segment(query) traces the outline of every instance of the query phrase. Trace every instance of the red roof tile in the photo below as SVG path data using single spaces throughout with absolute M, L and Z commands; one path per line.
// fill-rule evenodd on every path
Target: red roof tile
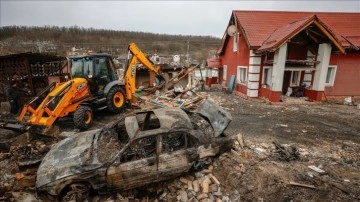
M 207 66 L 211 68 L 221 68 L 222 66 L 221 60 L 218 58 L 208 58 L 207 61 Z
M 360 46 L 360 13 L 336 13 L 314 12 L 297 12 L 275 11 L 233 11 L 233 12 L 244 31 L 251 48 L 257 48 L 261 46 L 265 40 L 266 40 L 278 29 L 283 29 L 286 31 L 290 31 L 296 27 L 297 23 L 301 23 L 311 16 L 316 15 L 335 35 L 343 47 L 349 47 L 351 46 L 342 36 L 346 37 L 350 42 L 357 46 Z M 296 23 L 294 25 L 290 24 L 294 22 Z M 289 27 L 285 26 L 289 25 Z
M 268 49 L 270 48 L 274 48 L 274 46 L 278 46 L 291 35 L 295 32 L 301 30 L 302 27 L 306 24 L 307 24 L 315 18 L 315 15 L 311 15 L 313 16 L 305 17 L 305 18 L 291 23 L 277 29 L 262 43 L 262 46 L 258 49 L 261 50 Z

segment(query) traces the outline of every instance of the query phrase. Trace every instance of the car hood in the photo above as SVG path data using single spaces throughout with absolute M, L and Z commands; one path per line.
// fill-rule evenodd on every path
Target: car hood
M 101 132 L 101 129 L 92 130 L 78 133 L 61 141 L 54 145 L 44 158 L 38 169 L 37 174 L 36 187 L 40 187 L 65 177 L 85 172 L 99 167 L 103 164 L 98 160 L 96 155 L 92 152 L 96 147 L 97 139 Z
M 201 103 L 195 111 L 197 113 L 207 118 L 209 122 L 213 128 L 215 137 L 217 137 L 223 133 L 228 126 L 232 120 L 232 117 L 230 113 L 226 111 L 220 106 L 215 103 L 211 98 L 207 98 L 206 100 Z

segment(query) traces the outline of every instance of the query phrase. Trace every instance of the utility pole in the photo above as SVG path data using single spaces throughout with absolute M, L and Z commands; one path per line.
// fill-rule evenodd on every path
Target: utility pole
M 187 55 L 186 53 L 187 59 L 187 63 L 189 66 L 189 41 L 188 39 L 187 46 Z

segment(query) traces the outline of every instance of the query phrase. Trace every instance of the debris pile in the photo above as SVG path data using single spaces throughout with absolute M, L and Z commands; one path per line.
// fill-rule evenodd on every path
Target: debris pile
M 157 200 L 164 201 L 179 201 L 184 202 L 188 201 L 193 202 L 204 201 L 215 201 L 219 202 L 224 201 L 230 201 L 228 195 L 222 193 L 221 188 L 221 182 L 214 176 L 212 172 L 213 172 L 214 166 L 210 165 L 207 169 L 180 177 L 180 178 L 175 180 L 168 184 L 167 188 L 163 189 L 162 193 Z
M 148 103 L 157 107 L 179 107 L 185 109 L 194 109 L 196 108 L 198 103 L 204 99 L 204 97 L 193 92 L 191 94 L 189 93 L 187 94 L 188 96 L 181 98 L 173 97 L 173 96 L 169 94 L 161 95 L 142 96 L 141 99 L 147 103 Z
M 359 177 L 360 169 L 360 146 L 358 133 L 360 116 L 357 109 L 342 105 L 330 103 L 319 105 L 289 107 L 268 105 L 252 100 L 243 100 L 233 95 L 229 95 L 219 91 L 207 94 L 197 93 L 203 97 L 212 97 L 215 102 L 231 112 L 234 118 L 227 131 L 238 135 L 238 140 L 231 153 L 225 153 L 218 158 L 207 168 L 201 171 L 189 173 L 178 178 L 126 191 L 122 191 L 109 195 L 95 195 L 87 200 L 92 201 L 186 201 L 307 201 L 358 201 L 360 197 Z M 42 149 L 49 148 L 54 141 L 30 138 L 25 135 L 5 133 L 1 129 L 0 142 L 0 201 L 36 201 L 34 182 L 38 164 L 19 166 L 26 155 L 42 155 Z M 165 95 L 159 91 L 151 96 L 142 95 L 159 101 L 179 106 L 172 100 L 162 100 L 161 96 L 173 99 L 177 99 L 174 91 Z M 102 125 L 117 117 L 111 116 L 96 121 L 98 125 Z M 198 120 L 198 128 L 209 129 Z M 215 177 L 220 184 L 213 180 L 211 176 Z M 194 94 L 189 96 L 185 93 L 187 97 L 198 96 Z M 298 152 L 291 147 L 296 146 Z M 178 99 L 185 100 L 181 95 Z
M 282 145 L 276 142 L 273 142 L 276 148 L 276 152 L 279 156 L 279 159 L 287 161 L 298 160 L 300 157 L 299 149 L 294 146 L 286 144 L 282 144 Z
M 200 89 L 202 89 L 201 83 L 193 86 L 193 85 L 188 84 L 189 87 L 185 88 L 178 83 L 196 69 L 200 65 L 193 65 L 195 66 L 185 67 L 177 74 L 173 77 L 168 80 L 162 79 L 162 82 L 158 85 L 149 89 L 138 89 L 136 95 L 138 99 L 155 107 L 179 107 L 185 109 L 195 109 L 200 101 L 204 99 L 204 96 L 200 95 L 196 92 Z
M 28 133 L 19 134 L 9 130 L 1 129 L 2 136 L 1 136 L 0 140 L 2 147 L 0 151 L 0 201 L 7 200 L 11 198 L 28 198 L 27 194 L 21 192 L 17 193 L 17 191 L 26 191 L 31 193 L 35 193 L 35 182 L 37 169 L 42 159 L 50 149 L 51 145 L 57 141 L 56 139 L 46 136 L 40 136 Z

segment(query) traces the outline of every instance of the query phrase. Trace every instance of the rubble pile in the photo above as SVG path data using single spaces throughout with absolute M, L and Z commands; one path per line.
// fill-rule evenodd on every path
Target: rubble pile
M 250 100 L 243 100 L 234 95 L 218 92 L 205 93 L 201 92 L 192 92 L 176 95 L 172 90 L 166 92 L 160 92 L 150 95 L 142 95 L 146 103 L 152 106 L 159 107 L 149 101 L 153 99 L 164 107 L 168 105 L 182 107 L 184 102 L 200 97 L 204 98 L 209 97 L 231 113 L 234 118 L 227 131 L 237 136 L 236 144 L 231 152 L 223 154 L 217 158 L 206 168 L 200 171 L 188 173 L 175 179 L 157 183 L 138 188 L 106 195 L 92 195 L 87 201 L 201 201 L 356 201 L 360 200 L 360 163 L 360 155 L 359 123 L 360 117 L 359 110 L 336 104 L 329 104 L 291 107 L 287 106 L 273 106 Z M 36 197 L 34 185 L 38 162 L 56 140 L 55 138 L 46 139 L 0 130 L 0 201 L 32 201 L 41 200 Z M 114 117 L 98 121 L 97 125 L 103 125 Z M 190 103 L 187 107 L 192 108 Z
M 198 67 L 200 65 L 195 65 L 188 67 L 183 67 L 181 71 L 177 74 L 168 80 L 161 77 L 162 79 L 161 83 L 156 86 L 147 89 L 141 88 L 137 89 L 135 96 L 146 105 L 147 103 L 153 107 L 179 107 L 183 109 L 188 110 L 196 109 L 197 105 L 206 97 L 199 92 L 204 89 L 203 83 L 192 84 L 188 83 L 186 88 L 178 83 L 182 80 Z M 141 108 L 147 108 L 146 106 L 142 105 Z
M 198 106 L 196 105 L 206 97 L 197 94 L 193 92 L 192 93 L 188 93 L 184 96 L 180 98 L 175 97 L 170 94 L 145 96 L 141 96 L 141 99 L 147 103 L 148 103 L 155 106 L 156 107 L 179 107 L 185 109 L 194 109 Z
M 33 135 L 29 133 L 18 134 L 4 129 L 1 129 L 2 136 L 0 141 L 4 148 L 8 148 L 7 150 L 1 149 L 0 152 L 0 201 L 9 200 L 12 198 L 23 198 L 26 194 L 25 198 L 30 197 L 25 193 L 21 193 L 24 191 L 34 193 L 35 191 L 35 185 L 37 168 L 53 143 L 57 142 L 57 140 L 47 136 L 43 136 Z
M 272 143 L 275 145 L 277 151 L 275 152 L 279 155 L 279 159 L 287 161 L 296 160 L 298 160 L 300 158 L 300 154 L 298 149 L 296 147 L 289 145 L 280 145 L 279 143 L 275 142 Z
M 163 201 L 179 201 L 184 202 L 189 201 L 196 202 L 200 201 L 205 202 L 210 201 L 208 202 L 218 201 L 216 202 L 227 201 L 233 201 L 235 200 L 230 200 L 230 196 L 226 194 L 221 192 L 221 183 L 213 174 L 214 165 L 210 165 L 207 169 L 197 172 L 183 176 L 169 183 L 162 193 L 158 198 L 158 200 Z
M 359 174 L 358 164 L 354 162 L 359 158 L 352 155 L 348 157 L 349 151 L 346 150 L 354 151 L 354 147 L 360 149 L 360 144 L 354 144 L 347 146 L 349 144 L 344 144 L 342 148 L 335 152 L 341 156 L 337 159 L 333 159 L 335 148 L 328 148 L 329 145 L 321 145 L 326 149 L 319 152 L 318 147 L 311 147 L 301 144 L 296 146 L 293 144 L 280 144 L 276 142 L 259 142 L 250 137 L 240 142 L 242 135 L 238 134 L 238 141 L 230 154 L 225 154 L 220 158 L 220 172 L 216 169 L 214 173 L 220 181 L 226 181 L 225 190 L 236 189 L 241 196 L 242 200 L 252 200 L 257 198 L 260 201 L 266 199 L 270 201 L 275 201 L 281 198 L 286 198 L 290 200 L 300 199 L 315 200 L 321 200 L 334 199 L 342 201 L 351 201 L 360 199 L 360 187 L 358 186 Z M 231 170 L 230 173 L 222 174 L 225 169 Z M 328 195 L 326 199 L 321 196 L 324 194 Z M 232 169 L 227 168 L 234 165 Z M 285 195 L 290 192 L 292 195 Z

